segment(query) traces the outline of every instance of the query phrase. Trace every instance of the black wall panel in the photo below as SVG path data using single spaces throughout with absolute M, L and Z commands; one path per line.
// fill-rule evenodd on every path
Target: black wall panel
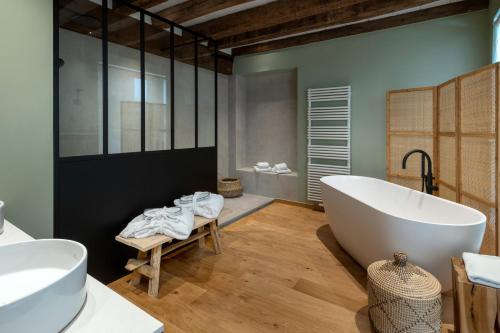
M 123 268 L 129 256 L 136 256 L 135 252 L 113 239 L 133 217 L 139 214 L 146 208 L 172 206 L 174 198 L 202 190 L 217 192 L 217 149 L 214 147 L 202 148 L 131 154 L 111 155 L 89 159 L 68 158 L 59 160 L 56 185 L 55 237 L 76 240 L 85 245 L 89 251 L 88 272 L 102 282 L 107 283 L 122 276 L 127 272 Z

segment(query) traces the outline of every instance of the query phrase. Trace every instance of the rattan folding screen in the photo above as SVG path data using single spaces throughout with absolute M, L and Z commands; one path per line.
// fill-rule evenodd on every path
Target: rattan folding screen
M 496 237 L 497 231 L 495 219 L 498 207 L 497 192 L 498 170 L 497 157 L 497 76 L 498 66 L 492 65 L 469 74 L 457 78 L 458 90 L 458 143 L 459 147 L 457 156 L 461 156 L 458 166 L 457 179 L 459 198 L 459 202 L 482 211 L 488 218 L 488 222 L 482 247 L 482 252 L 493 254 L 497 251 Z
M 411 149 L 420 148 L 432 154 L 439 187 L 439 196 L 455 201 L 482 211 L 488 218 L 487 226 L 481 252 L 488 254 L 499 254 L 499 231 L 496 219 L 499 204 L 498 191 L 498 175 L 499 138 L 498 117 L 499 99 L 498 88 L 500 84 L 498 64 L 493 64 L 451 80 L 438 86 L 387 92 L 387 171 L 389 180 L 412 188 L 420 189 L 419 176 L 420 170 L 419 159 L 414 158 L 407 171 L 401 169 L 402 154 Z

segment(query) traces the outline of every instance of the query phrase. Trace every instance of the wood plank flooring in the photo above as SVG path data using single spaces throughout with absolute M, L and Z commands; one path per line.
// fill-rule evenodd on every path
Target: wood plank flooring
M 324 213 L 282 203 L 274 203 L 221 230 L 223 254 L 214 255 L 209 243 L 205 249 L 192 247 L 173 258 L 163 259 L 162 266 L 159 299 L 147 296 L 147 284 L 134 287 L 128 285 L 129 275 L 108 285 L 113 289 L 164 323 L 166 332 L 239 332 L 370 332 L 367 312 L 366 273 L 337 243 L 329 227 Z M 452 332 L 447 324 L 442 332 Z

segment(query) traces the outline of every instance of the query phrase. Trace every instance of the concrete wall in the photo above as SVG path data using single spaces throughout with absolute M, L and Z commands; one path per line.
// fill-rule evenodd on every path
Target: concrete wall
M 229 135 L 230 128 L 229 127 L 229 87 L 230 77 L 219 73 L 218 80 L 218 128 L 217 135 L 218 137 L 217 142 L 218 164 L 218 178 L 228 177 L 230 166 L 229 158 L 230 154 Z
M 234 71 L 235 75 L 245 75 L 273 70 L 297 69 L 298 111 L 297 115 L 298 127 L 297 131 L 298 181 L 300 199 L 305 201 L 306 177 L 306 89 L 351 84 L 352 90 L 352 174 L 384 178 L 386 162 L 385 95 L 388 90 L 439 84 L 451 78 L 490 63 L 490 37 L 489 10 L 484 10 L 471 13 L 337 39 L 260 54 L 236 57 Z
M 22 1 L 3 1 L 0 13 L 0 38 L 2 45 L 0 58 L 0 199 L 6 202 L 6 218 L 34 237 L 51 238 L 53 231 L 53 151 L 52 143 L 53 85 L 52 51 L 53 45 L 52 30 L 52 0 L 24 0 Z
M 286 162 L 292 170 L 296 170 L 297 166 L 297 99 L 296 82 L 297 78 L 295 70 L 263 72 L 244 76 L 235 75 L 231 81 L 231 89 L 229 93 L 231 102 L 230 113 L 230 126 L 232 130 L 230 137 L 230 150 L 234 152 L 232 156 L 235 160 L 230 171 L 233 175 L 236 168 L 251 167 L 260 161 L 266 161 L 272 164 Z
M 246 148 L 246 157 L 241 166 L 253 166 L 259 161 L 267 161 L 272 164 L 286 162 L 292 170 L 296 170 L 297 166 L 297 94 L 296 87 L 297 81 L 295 69 L 286 71 L 270 71 L 246 76 L 246 103 L 245 118 L 246 136 L 245 140 Z
M 245 189 L 245 193 L 256 194 L 276 198 L 298 201 L 297 164 L 297 74 L 295 70 L 282 70 L 255 73 L 248 75 L 234 75 L 230 81 L 229 102 L 229 174 L 240 178 Z M 272 165 L 276 163 L 286 162 L 294 172 L 286 175 L 278 175 L 255 173 L 253 167 L 258 161 L 267 161 Z
M 229 112 L 228 116 L 229 128 L 228 134 L 230 143 L 229 146 L 228 166 L 229 165 L 228 171 L 230 176 L 236 176 L 236 169 L 245 164 L 246 158 L 246 127 L 245 123 L 246 111 L 246 80 L 243 76 L 233 75 L 229 81 Z

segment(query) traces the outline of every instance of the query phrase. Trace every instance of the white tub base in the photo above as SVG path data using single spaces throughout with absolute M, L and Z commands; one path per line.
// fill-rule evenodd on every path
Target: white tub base
M 485 228 L 486 217 L 479 211 L 453 202 L 378 179 L 358 176 L 328 176 L 321 179 L 323 201 L 330 226 L 339 244 L 360 264 L 365 268 L 374 261 L 392 258 L 393 252 L 400 251 L 407 253 L 410 261 L 420 266 L 435 275 L 441 283 L 444 291 L 451 289 L 451 274 L 450 261 L 453 256 L 461 256 L 463 252 L 479 252 Z

